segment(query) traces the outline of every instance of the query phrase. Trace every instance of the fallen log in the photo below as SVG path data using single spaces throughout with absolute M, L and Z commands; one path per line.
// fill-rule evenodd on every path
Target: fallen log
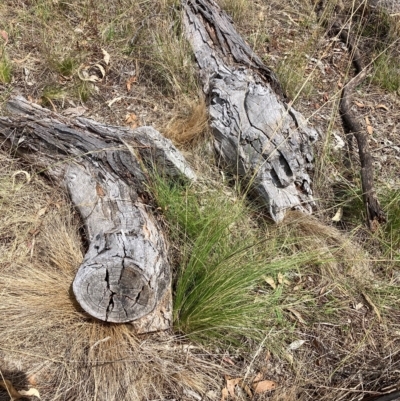
M 186 36 L 192 45 L 199 69 L 204 92 L 209 100 L 209 110 L 212 128 L 215 139 L 215 148 L 220 157 L 232 172 L 244 178 L 258 196 L 268 207 L 271 216 L 277 223 L 283 219 L 287 210 L 295 209 L 311 214 L 314 203 L 309 172 L 312 168 L 313 156 L 312 146 L 318 136 L 316 130 L 308 126 L 303 116 L 286 103 L 284 94 L 276 76 L 249 47 L 235 29 L 229 16 L 212 0 L 182 0 Z
M 107 322 L 131 322 L 138 333 L 168 329 L 171 324 L 172 301 L 171 292 L 171 273 L 167 255 L 167 243 L 159 224 L 146 204 L 146 175 L 143 163 L 154 164 L 172 176 L 184 175 L 189 179 L 194 179 L 195 175 L 175 147 L 151 127 L 142 127 L 133 131 L 126 128 L 109 126 L 83 118 L 71 120 L 17 97 L 7 103 L 12 115 L 0 118 L 0 136 L 20 157 L 38 167 L 67 190 L 84 223 L 89 247 L 84 259 L 76 275 L 72 288 L 78 302 L 89 315 Z

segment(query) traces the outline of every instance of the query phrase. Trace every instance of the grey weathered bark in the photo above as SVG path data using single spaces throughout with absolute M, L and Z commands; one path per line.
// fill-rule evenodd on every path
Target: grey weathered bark
M 215 148 L 230 170 L 244 178 L 268 207 L 271 217 L 276 221 L 282 220 L 287 209 L 297 209 L 310 214 L 314 204 L 309 173 L 313 159 L 312 145 L 318 137 L 317 131 L 308 126 L 304 117 L 285 102 L 283 92 L 276 76 L 249 47 L 235 29 L 230 18 L 213 0 L 182 0 L 186 35 L 192 45 L 199 68 L 204 92 L 208 96 L 211 125 L 215 138 Z
M 18 97 L 7 103 L 13 116 L 0 118 L 0 136 L 5 140 L 27 161 L 44 169 L 47 174 L 65 187 L 68 191 L 85 224 L 89 248 L 74 280 L 73 291 L 81 307 L 92 316 L 107 322 L 132 322 L 138 333 L 167 329 L 171 323 L 171 272 L 167 257 L 167 244 L 159 224 L 146 205 L 145 175 L 140 161 L 156 164 L 172 175 L 183 175 L 194 180 L 195 175 L 172 143 L 150 127 L 142 127 L 133 131 L 126 128 L 108 126 L 83 118 L 72 121 Z

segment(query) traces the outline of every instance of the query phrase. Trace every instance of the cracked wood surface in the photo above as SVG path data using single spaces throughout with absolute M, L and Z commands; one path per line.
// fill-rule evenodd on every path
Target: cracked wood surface
M 138 333 L 167 329 L 171 324 L 172 303 L 171 292 L 171 272 L 167 257 L 167 243 L 159 224 L 146 204 L 145 174 L 142 169 L 141 162 L 155 165 L 172 175 L 184 175 L 189 179 L 195 179 L 195 175 L 172 143 L 150 127 L 142 127 L 134 131 L 125 128 L 108 126 L 83 118 L 70 120 L 18 97 L 8 103 L 12 116 L 0 118 L 0 136 L 25 160 L 45 170 L 47 174 L 67 189 L 72 201 L 84 221 L 89 248 L 73 282 L 73 291 L 77 300 L 83 309 L 93 317 L 109 322 L 132 322 Z
M 312 146 L 318 136 L 317 131 L 308 126 L 306 121 L 302 115 L 286 104 L 282 89 L 275 75 L 249 47 L 235 29 L 229 16 L 212 0 L 183 0 L 184 22 L 187 37 L 192 45 L 199 69 L 204 91 L 209 100 L 209 110 L 217 153 L 232 172 L 243 177 L 263 203 L 267 205 L 271 216 L 277 223 L 283 219 L 287 210 L 295 209 L 311 214 L 314 203 L 309 172 L 312 168 L 313 156 Z

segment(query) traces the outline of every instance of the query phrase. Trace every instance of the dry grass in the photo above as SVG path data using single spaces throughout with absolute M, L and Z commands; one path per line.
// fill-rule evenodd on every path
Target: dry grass
M 209 132 L 208 115 L 207 107 L 203 99 L 197 99 L 194 101 L 187 101 L 187 109 L 184 113 L 182 112 L 171 119 L 167 124 L 163 131 L 166 137 L 170 138 L 176 145 L 185 147 L 192 146 L 192 147 L 204 140 Z
M 325 224 L 313 217 L 307 216 L 298 212 L 290 212 L 285 219 L 285 228 L 293 233 L 297 236 L 302 239 L 301 244 L 302 248 L 311 251 L 317 249 L 322 254 L 326 255 L 321 271 L 324 277 L 329 279 L 329 281 L 346 282 L 351 276 L 359 284 L 367 282 L 373 277 L 370 263 L 365 252 L 354 240 L 350 235 L 346 235 L 335 228 Z

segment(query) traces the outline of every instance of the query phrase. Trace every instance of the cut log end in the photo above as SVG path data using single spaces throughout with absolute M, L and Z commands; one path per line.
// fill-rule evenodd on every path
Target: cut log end
M 156 302 L 156 292 L 149 284 L 142 272 L 133 266 L 123 266 L 122 263 L 120 267 L 113 266 L 110 268 L 103 265 L 82 266 L 73 283 L 73 291 L 79 303 L 84 310 L 92 316 L 107 322 L 121 323 L 128 322 L 139 319 L 149 313 L 154 309 Z

